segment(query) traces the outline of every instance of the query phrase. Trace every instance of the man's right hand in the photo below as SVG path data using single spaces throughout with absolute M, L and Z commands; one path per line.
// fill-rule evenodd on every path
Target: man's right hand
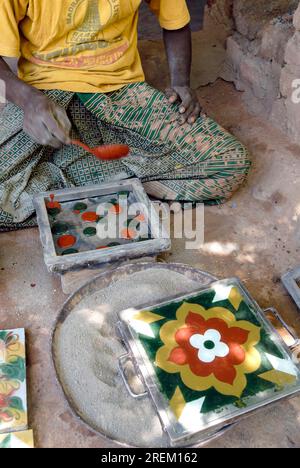
M 6 90 L 6 99 L 22 109 L 24 113 L 24 118 L 23 127 L 24 131 L 38 143 L 42 145 L 49 146 L 56 148 L 60 148 L 64 144 L 70 144 L 70 136 L 71 124 L 65 110 L 61 107 L 52 101 L 41 91 L 25 83 L 16 76 L 9 67 L 1 55 L 0 58 L 0 79 L 4 82 Z
M 24 131 L 38 143 L 45 146 L 49 146 L 58 149 L 64 144 L 70 144 L 70 136 L 71 124 L 66 112 L 65 109 L 53 102 L 45 95 L 39 91 L 35 91 L 28 100 L 26 106 L 24 106 L 24 120 L 23 127 Z

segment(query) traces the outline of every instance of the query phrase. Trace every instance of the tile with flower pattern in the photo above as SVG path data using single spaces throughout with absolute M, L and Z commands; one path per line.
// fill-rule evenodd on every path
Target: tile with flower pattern
M 0 331 L 0 433 L 22 430 L 27 428 L 27 403 L 26 380 L 25 338 L 25 333 L 23 329 L 10 330 Z
M 148 369 L 152 368 L 152 377 L 164 399 L 167 412 L 171 413 L 176 431 L 189 432 L 199 431 L 218 424 L 222 418 L 229 420 L 238 415 L 252 410 L 300 390 L 300 373 L 280 339 L 265 319 L 262 312 L 238 280 L 229 280 L 216 283 L 206 290 L 202 291 L 142 310 L 125 311 L 120 318 L 127 324 Z
M 33 432 L 30 430 L 26 430 L 28 431 L 13 432 L 6 434 L 0 434 L 0 450 L 1 448 L 10 449 L 30 449 L 34 448 Z

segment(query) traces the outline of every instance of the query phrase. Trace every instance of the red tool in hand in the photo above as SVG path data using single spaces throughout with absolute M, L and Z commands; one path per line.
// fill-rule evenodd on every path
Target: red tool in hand
M 88 152 L 93 155 L 97 158 L 101 160 L 115 160 L 123 158 L 129 156 L 130 148 L 126 145 L 117 144 L 113 145 L 103 145 L 95 148 L 91 148 L 85 144 L 78 140 L 71 140 L 71 144 L 82 147 L 84 149 Z

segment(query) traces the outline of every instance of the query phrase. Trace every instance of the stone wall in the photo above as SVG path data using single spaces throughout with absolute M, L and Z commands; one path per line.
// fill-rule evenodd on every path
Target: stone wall
M 272 0 L 266 3 L 259 0 L 234 0 L 233 9 L 233 15 L 235 23 L 235 33 L 227 40 L 227 57 L 224 69 L 221 75 L 224 79 L 234 82 L 238 90 L 244 91 L 244 99 L 250 111 L 269 119 L 276 126 L 285 132 L 295 143 L 300 143 L 300 104 L 294 103 L 292 97 L 294 80 L 300 79 L 300 9 L 299 0 Z

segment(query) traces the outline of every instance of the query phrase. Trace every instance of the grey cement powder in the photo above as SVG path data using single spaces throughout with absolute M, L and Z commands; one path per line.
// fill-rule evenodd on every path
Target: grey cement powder
M 142 400 L 135 400 L 128 394 L 118 370 L 118 357 L 125 353 L 125 349 L 117 337 L 115 329 L 118 320 L 117 313 L 128 308 L 147 303 L 150 305 L 174 294 L 188 293 L 199 288 L 199 284 L 178 273 L 165 269 L 153 269 L 134 274 L 87 298 L 83 299 L 77 307 L 67 318 L 56 337 L 56 344 L 60 377 L 64 387 L 70 397 L 83 420 L 96 430 L 119 442 L 138 447 L 164 447 L 168 445 L 168 438 L 163 432 L 156 412 L 148 396 Z

